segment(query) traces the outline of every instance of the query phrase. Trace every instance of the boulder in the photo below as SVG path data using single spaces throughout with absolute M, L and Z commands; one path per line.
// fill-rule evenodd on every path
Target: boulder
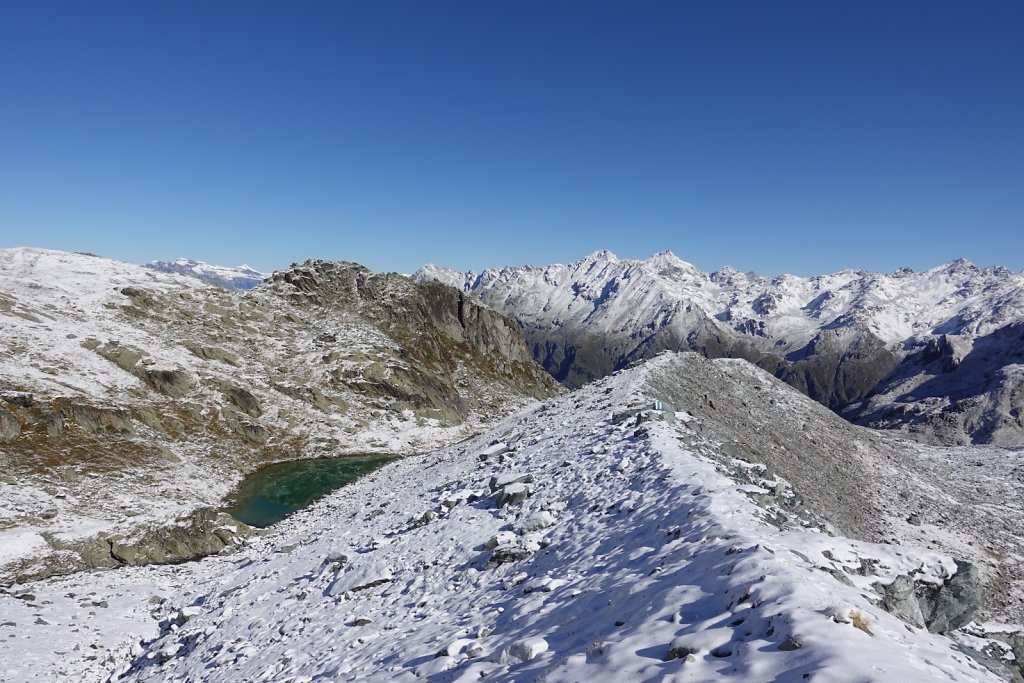
M 945 633 L 962 627 L 967 624 L 984 603 L 984 592 L 980 573 L 976 566 L 968 562 L 956 561 L 957 570 L 931 598 L 929 602 L 930 609 L 928 613 L 928 631 L 935 633 Z
M 119 408 L 104 408 L 78 404 L 72 405 L 70 411 L 72 419 L 84 430 L 90 434 L 109 432 L 128 434 L 134 434 L 133 421 L 129 411 Z
M 500 491 L 497 502 L 499 507 L 504 507 L 508 505 L 516 505 L 525 501 L 534 491 L 526 484 L 517 482 L 504 487 Z
M 933 633 L 945 634 L 967 624 L 984 603 L 984 591 L 979 570 L 972 563 L 956 560 L 957 571 L 940 586 L 916 581 L 908 575 L 900 575 L 891 583 L 880 588 L 883 595 L 881 606 L 894 615 L 919 628 L 926 628 Z
M 344 401 L 335 397 L 330 398 L 319 388 L 315 386 L 306 386 L 294 385 L 285 383 L 276 382 L 272 384 L 272 388 L 281 393 L 289 397 L 306 403 L 324 412 L 330 412 L 332 406 L 345 407 Z
M 34 397 L 32 393 L 24 392 L 11 392 L 3 395 L 2 397 L 5 402 L 25 408 L 31 408 L 35 403 Z
M 184 371 L 176 369 L 164 369 L 144 368 L 139 373 L 140 378 L 153 389 L 162 394 L 174 398 L 182 398 L 186 395 L 190 388 L 189 378 Z
M 523 662 L 528 662 L 533 660 L 542 653 L 548 651 L 549 647 L 547 641 L 540 636 L 527 638 L 514 642 L 508 649 L 508 654 L 513 657 Z
M 247 440 L 258 445 L 263 445 L 269 440 L 269 434 L 265 428 L 260 425 L 252 423 L 240 423 L 236 431 Z
M 252 443 L 258 445 L 263 445 L 268 441 L 270 434 L 268 430 L 258 423 L 251 420 L 245 415 L 237 410 L 233 405 L 225 405 L 221 407 L 220 413 L 226 424 L 235 434 Z
M 125 287 L 120 290 L 120 293 L 129 298 L 134 306 L 141 309 L 148 309 L 155 306 L 155 301 L 152 292 L 145 289 L 134 287 Z
M 502 531 L 489 539 L 483 546 L 484 550 L 493 550 L 500 545 L 514 543 L 517 537 L 515 533 L 505 530 L 507 531 Z
M 185 346 L 188 350 L 198 357 L 205 360 L 216 360 L 233 366 L 237 366 L 239 361 L 238 357 L 233 353 L 222 348 L 210 346 L 205 346 L 193 343 L 186 343 Z
M 129 537 L 113 536 L 106 539 L 109 546 L 109 555 L 119 563 L 134 566 L 182 562 L 218 553 L 228 547 L 237 545 L 244 538 L 254 533 L 251 528 L 222 512 L 209 509 L 199 509 L 173 524 L 150 527 Z
M 21 434 L 21 425 L 18 419 L 9 411 L 6 408 L 0 407 L 0 443 L 6 443 L 14 440 Z
M 115 341 L 100 346 L 94 347 L 95 352 L 116 365 L 124 371 L 134 373 L 136 365 L 143 358 L 144 354 L 139 350 L 132 347 L 123 345 Z M 83 347 L 87 344 L 83 342 Z
M 220 389 L 223 396 L 234 406 L 244 413 L 251 417 L 258 418 L 264 413 L 257 400 L 252 393 L 238 386 L 226 382 L 221 384 Z
M 489 482 L 489 487 L 492 493 L 509 485 L 516 483 L 531 483 L 535 480 L 532 475 L 528 474 L 513 472 L 508 472 L 492 476 Z
M 488 562 L 492 566 L 514 562 L 525 559 L 531 555 L 533 551 L 524 545 L 515 542 L 503 543 L 494 548 Z
M 676 638 L 670 645 L 665 657 L 665 661 L 672 661 L 680 659 L 687 661 L 693 661 L 698 649 L 688 644 L 681 638 Z
M 521 517 L 516 524 L 516 529 L 522 533 L 529 533 L 545 529 L 554 525 L 556 521 L 554 517 L 550 512 L 544 511 L 540 511 Z
M 497 442 L 489 446 L 481 451 L 478 456 L 481 461 L 486 461 L 492 457 L 513 451 L 513 449 L 504 442 Z
M 926 628 L 925 619 L 917 592 L 917 587 L 914 581 L 907 575 L 899 575 L 894 581 L 883 588 L 883 594 L 882 607 L 893 615 L 918 628 Z

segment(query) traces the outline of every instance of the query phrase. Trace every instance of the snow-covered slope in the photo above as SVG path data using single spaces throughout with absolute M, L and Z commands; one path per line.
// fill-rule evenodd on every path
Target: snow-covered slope
M 173 261 L 163 261 L 155 260 L 145 264 L 145 267 L 161 272 L 178 274 L 190 277 L 231 290 L 242 291 L 254 288 L 263 282 L 269 276 L 244 264 L 236 267 L 218 266 L 187 258 L 179 258 Z
M 135 568 L 48 580 L 25 587 L 26 595 L 0 595 L 0 613 L 17 624 L 16 638 L 0 638 L 0 658 L 11 681 L 104 679 L 138 681 L 540 681 L 999 681 L 960 642 L 988 649 L 988 665 L 1005 673 L 1013 655 L 977 625 L 948 637 L 934 632 L 965 624 L 977 597 L 974 570 L 945 553 L 976 561 L 990 551 L 984 525 L 951 521 L 961 513 L 990 514 L 966 500 L 944 520 L 925 516 L 924 527 L 882 514 L 870 524 L 866 518 L 901 500 L 900 490 L 928 500 L 961 490 L 956 481 L 970 463 L 928 464 L 948 451 L 908 444 L 852 426 L 748 364 L 668 354 L 506 420 L 484 435 L 435 452 L 397 461 L 351 484 L 230 554 L 172 568 Z M 874 543 L 864 535 L 898 539 L 923 527 L 941 550 Z M 612 416 L 670 395 L 679 402 L 674 422 L 657 412 Z M 811 491 L 815 477 L 850 479 L 843 490 Z M 832 526 L 847 526 L 854 538 L 825 533 Z M 781 470 L 806 478 L 788 482 Z
M 425 286 L 397 276 L 376 275 L 355 264 L 308 262 L 284 270 L 263 286 L 247 292 L 232 292 L 186 277 L 92 256 L 34 249 L 0 250 L 0 582 L 111 564 L 182 559 L 219 549 L 228 533 L 212 528 L 221 522 L 201 509 L 218 506 L 243 475 L 268 462 L 351 453 L 412 453 L 464 438 L 511 411 L 557 392 L 557 386 L 532 360 L 515 325 L 436 282 Z M 187 517 L 179 526 L 196 532 L 179 539 L 162 528 L 178 515 Z
M 976 339 L 989 337 L 1024 319 L 1024 275 L 1001 268 L 980 269 L 961 259 L 920 273 L 904 269 L 888 275 L 849 270 L 816 277 L 766 277 L 725 268 L 708 274 L 664 251 L 645 260 L 621 259 L 604 250 L 567 265 L 509 267 L 460 273 L 428 264 L 413 276 L 419 280 L 435 279 L 455 286 L 520 322 L 536 358 L 559 380 L 573 387 L 664 349 L 691 349 L 712 357 L 740 357 L 756 363 L 822 403 L 869 422 L 878 409 L 855 405 L 875 393 L 885 393 L 884 404 L 906 404 L 900 409 L 920 417 L 911 425 L 927 437 L 936 433 L 945 440 L 970 439 L 999 443 L 1019 443 L 1024 436 L 1019 371 L 1011 367 L 980 389 L 986 408 L 954 430 L 936 430 L 944 415 L 962 396 L 950 396 L 948 387 L 932 393 L 918 388 L 934 376 L 926 367 L 910 371 L 922 378 L 910 388 L 885 381 L 898 366 L 943 338 L 966 355 Z M 905 425 L 909 422 L 889 419 L 885 426 Z M 990 400 L 993 392 L 1003 398 Z

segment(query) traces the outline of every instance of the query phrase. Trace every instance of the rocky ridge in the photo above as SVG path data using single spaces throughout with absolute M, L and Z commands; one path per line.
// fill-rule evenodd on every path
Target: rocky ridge
M 532 360 L 515 325 L 456 290 L 437 284 L 421 285 L 396 275 L 376 275 L 357 265 L 309 261 L 277 274 L 261 287 L 240 294 L 187 278 L 86 255 L 28 249 L 0 250 L 0 449 L 2 502 L 0 506 L 0 581 L 23 580 L 82 568 L 185 559 L 237 544 L 247 529 L 203 509 L 217 506 L 243 474 L 261 465 L 288 459 L 370 452 L 406 454 L 465 437 L 509 411 L 559 392 L 558 386 Z
M 1019 337 L 1024 318 L 1024 275 L 1001 268 L 979 269 L 963 259 L 918 273 L 905 268 L 889 275 L 850 270 L 809 278 L 787 275 L 767 277 L 726 268 L 707 274 L 666 251 L 644 260 L 620 259 L 604 250 L 567 265 L 507 267 L 462 273 L 427 264 L 413 276 L 419 280 L 440 280 L 462 290 L 520 323 L 535 358 L 561 382 L 572 388 L 664 350 L 694 350 L 710 358 L 742 358 L 760 366 L 811 397 L 863 425 L 900 428 L 929 442 L 1016 444 L 1024 440 L 1024 392 Z
M 271 534 L 247 540 L 236 553 L 176 567 L 169 575 L 147 567 L 128 570 L 112 589 L 99 572 L 39 582 L 28 593 L 0 594 L 0 603 L 27 633 L 67 633 L 67 643 L 99 643 L 108 654 L 101 664 L 73 652 L 58 658 L 44 642 L 0 639 L 0 659 L 29 646 L 28 657 L 10 657 L 13 680 L 44 678 L 58 666 L 75 680 L 120 679 L 145 681 L 351 678 L 358 680 L 658 680 L 926 680 L 989 681 L 1012 679 L 1019 628 L 982 623 L 983 619 L 1015 620 L 1020 602 L 999 602 L 1002 593 L 1020 597 L 1020 584 L 993 582 L 993 560 L 1018 548 L 993 549 L 992 506 L 967 500 L 974 466 L 965 458 L 937 467 L 950 452 L 995 453 L 993 448 L 945 449 L 925 446 L 850 425 L 766 373 L 738 360 L 707 360 L 695 354 L 667 354 L 501 421 L 485 434 L 418 457 L 394 461 L 282 522 Z M 116 613 L 93 619 L 72 602 L 84 596 Z M 1000 510 L 998 517 L 1016 531 L 1022 515 Z M 934 517 L 924 500 L 940 502 L 948 518 Z

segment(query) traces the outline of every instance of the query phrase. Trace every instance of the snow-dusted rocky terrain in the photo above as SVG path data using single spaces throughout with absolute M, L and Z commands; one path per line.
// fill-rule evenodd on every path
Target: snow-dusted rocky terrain
M 214 265 L 188 258 L 179 258 L 173 261 L 163 261 L 155 260 L 145 264 L 145 267 L 161 272 L 178 274 L 190 277 L 231 290 L 240 291 L 251 289 L 259 285 L 268 277 L 268 273 L 262 273 L 244 264 L 236 267 L 227 267 Z
M 515 325 L 450 288 L 435 284 L 424 286 L 398 276 L 374 274 L 354 264 L 311 261 L 290 267 L 249 292 L 232 292 L 186 277 L 88 255 L 33 249 L 0 249 L 0 583 L 93 567 L 180 560 L 218 550 L 246 531 L 215 511 L 244 474 L 270 462 L 349 453 L 416 453 L 469 436 L 513 410 L 558 393 L 559 387 L 532 360 Z
M 1020 584 L 991 574 L 998 555 L 1020 554 L 1019 509 L 994 510 L 994 505 L 1021 500 L 1020 453 L 979 447 L 956 451 L 919 445 L 852 426 L 746 362 L 668 354 L 507 419 L 476 439 L 386 465 L 223 555 L 172 567 L 133 567 L 47 579 L 0 594 L 0 657 L 7 681 L 477 681 L 994 681 L 1010 677 L 1020 628 L 981 622 L 1019 618 L 1021 605 L 977 604 L 996 588 L 1020 597 Z M 975 502 L 967 489 L 988 485 L 992 500 Z M 971 468 L 969 453 L 990 459 L 991 467 Z M 1005 532 L 1015 533 L 999 551 L 989 547 Z M 1015 482 L 996 462 L 1018 473 Z M 920 514 L 904 523 L 906 509 Z
M 865 425 L 903 428 L 925 440 L 944 443 L 1020 444 L 1024 439 L 1024 275 L 1001 268 L 980 269 L 961 259 L 920 273 L 904 269 L 888 275 L 850 270 L 809 278 L 787 275 L 767 277 L 726 268 L 707 274 L 666 251 L 644 260 L 620 259 L 605 250 L 566 265 L 508 267 L 461 273 L 428 264 L 413 276 L 421 280 L 435 279 L 456 286 L 520 323 L 537 360 L 561 382 L 574 387 L 665 349 L 691 349 L 709 356 L 749 359 L 817 400 Z

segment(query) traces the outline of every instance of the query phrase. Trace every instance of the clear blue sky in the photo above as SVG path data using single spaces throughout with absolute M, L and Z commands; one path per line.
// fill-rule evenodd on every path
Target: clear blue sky
M 186 256 L 271 270 L 308 257 L 355 260 L 378 270 L 411 271 L 426 260 L 459 268 L 570 261 L 601 247 L 632 257 L 669 249 L 700 267 L 808 274 L 852 267 L 889 271 L 905 264 L 918 269 L 963 256 L 980 265 L 1024 266 L 1024 1 L 801 2 L 373 2 L 50 2 L 5 2 L 0 10 L 0 246 L 30 245 L 91 252 L 137 262 Z

